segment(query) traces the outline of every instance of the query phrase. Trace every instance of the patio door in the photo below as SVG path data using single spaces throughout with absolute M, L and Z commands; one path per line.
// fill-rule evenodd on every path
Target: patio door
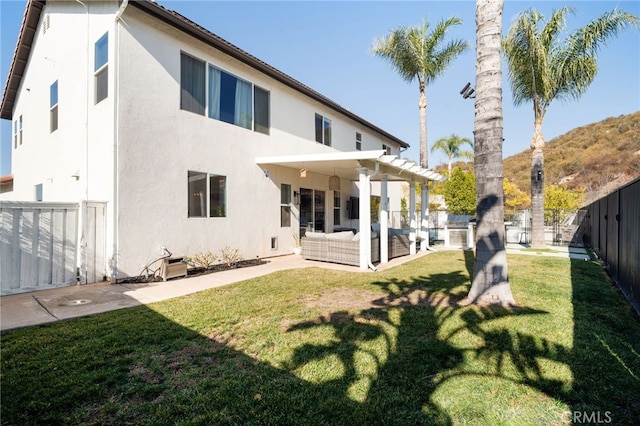
M 300 188 L 300 236 L 304 235 L 306 231 L 310 231 L 325 232 L 325 191 L 316 190 L 304 188 Z

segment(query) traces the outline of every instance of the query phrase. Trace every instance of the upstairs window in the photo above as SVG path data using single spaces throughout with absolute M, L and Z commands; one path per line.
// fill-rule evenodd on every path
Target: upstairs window
M 205 63 L 181 52 L 181 84 L 180 107 L 181 109 L 203 115 L 205 112 L 206 82 L 205 71 L 206 73 Z
M 58 129 L 58 79 L 50 87 L 50 131 L 51 133 Z
M 386 145 L 387 144 L 383 144 L 382 146 L 382 150 L 386 152 L 384 153 L 387 155 L 391 155 L 391 147 Z
M 208 69 L 208 117 L 261 133 L 269 134 L 270 120 L 270 96 L 269 92 L 256 86 L 249 82 L 217 68 L 209 64 Z
M 208 116 L 212 118 L 248 129 L 252 128 L 253 119 L 252 110 L 252 84 L 209 65 L 209 98 L 208 103 L 209 111 Z
M 361 151 L 362 149 L 362 137 L 361 133 L 357 132 L 356 133 L 356 139 L 355 146 L 357 151 Z
M 94 50 L 94 68 L 95 90 L 95 103 L 97 104 L 108 97 L 108 33 L 106 33 L 95 43 Z
M 23 137 L 23 117 L 21 114 L 19 117 L 18 136 L 19 145 L 22 145 Z
M 18 145 L 18 120 L 14 121 L 13 131 L 14 145 L 14 149 L 16 149 Z
M 315 134 L 316 142 L 321 143 L 328 146 L 331 146 L 331 120 L 316 113 L 315 116 Z
M 267 91 L 256 86 L 254 86 L 254 110 L 255 114 L 254 123 L 254 131 L 269 135 L 270 123 L 270 93 Z

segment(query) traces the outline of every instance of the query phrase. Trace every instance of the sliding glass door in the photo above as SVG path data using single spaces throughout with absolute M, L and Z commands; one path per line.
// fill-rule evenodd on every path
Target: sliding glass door
M 300 236 L 304 235 L 306 231 L 310 231 L 325 232 L 325 191 L 316 190 L 304 188 L 300 188 Z

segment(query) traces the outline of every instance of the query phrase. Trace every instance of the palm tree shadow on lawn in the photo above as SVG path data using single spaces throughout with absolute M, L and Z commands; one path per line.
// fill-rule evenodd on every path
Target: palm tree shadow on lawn
M 306 343 L 296 349 L 288 369 L 292 371 L 309 364 L 333 357 L 339 361 L 343 375 L 320 384 L 331 394 L 342 394 L 345 398 L 358 401 L 353 418 L 393 424 L 438 423 L 452 423 L 447 407 L 443 407 L 433 395 L 441 388 L 455 379 L 473 377 L 504 380 L 531 387 L 553 397 L 563 396 L 564 382 L 545 378 L 541 364 L 545 360 L 567 362 L 567 349 L 541 337 L 531 336 L 505 327 L 497 328 L 490 323 L 509 317 L 545 315 L 545 311 L 519 307 L 509 309 L 458 305 L 468 292 L 469 278 L 460 272 L 419 277 L 406 281 L 392 279 L 374 283 L 387 295 L 372 301 L 373 307 L 356 312 L 338 311 L 292 325 L 287 331 L 292 332 L 330 326 L 333 330 L 333 340 L 321 343 Z M 485 368 L 479 370 L 467 365 L 469 359 L 479 360 Z M 360 361 L 364 358 L 375 360 L 375 368 L 364 368 Z M 376 340 L 383 341 L 384 351 L 370 349 Z M 467 270 L 472 270 L 473 266 L 467 255 L 465 262 Z

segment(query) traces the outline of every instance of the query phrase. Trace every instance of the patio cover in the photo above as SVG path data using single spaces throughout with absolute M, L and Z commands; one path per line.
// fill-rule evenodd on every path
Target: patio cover
M 335 174 L 347 180 L 355 181 L 359 180 L 358 168 L 364 167 L 374 171 L 378 166 L 378 173 L 372 176 L 370 180 L 375 181 L 381 181 L 384 174 L 389 181 L 400 181 L 426 183 L 430 181 L 444 181 L 445 179 L 442 175 L 423 168 L 410 160 L 399 158 L 394 155 L 386 155 L 384 150 L 369 151 L 338 152 L 332 153 L 287 155 L 260 157 L 256 158 L 256 163 L 261 166 L 276 165 L 298 169 L 306 169 L 307 171 L 330 176 Z
M 422 209 L 421 250 L 426 250 L 428 246 L 428 181 L 445 181 L 442 175 L 423 168 L 411 161 L 387 154 L 382 150 L 368 151 L 338 152 L 315 154 L 300 154 L 260 157 L 256 158 L 256 163 L 264 169 L 265 166 L 274 165 L 307 171 L 328 176 L 337 175 L 344 179 L 359 182 L 360 210 L 360 269 L 372 268 L 370 238 L 371 234 L 370 211 L 370 181 L 381 181 L 380 247 L 382 264 L 388 262 L 388 226 L 387 181 L 404 181 L 410 184 L 410 203 L 409 208 L 410 216 L 410 254 L 416 254 L 417 219 L 415 213 L 415 182 L 423 184 L 422 199 Z

